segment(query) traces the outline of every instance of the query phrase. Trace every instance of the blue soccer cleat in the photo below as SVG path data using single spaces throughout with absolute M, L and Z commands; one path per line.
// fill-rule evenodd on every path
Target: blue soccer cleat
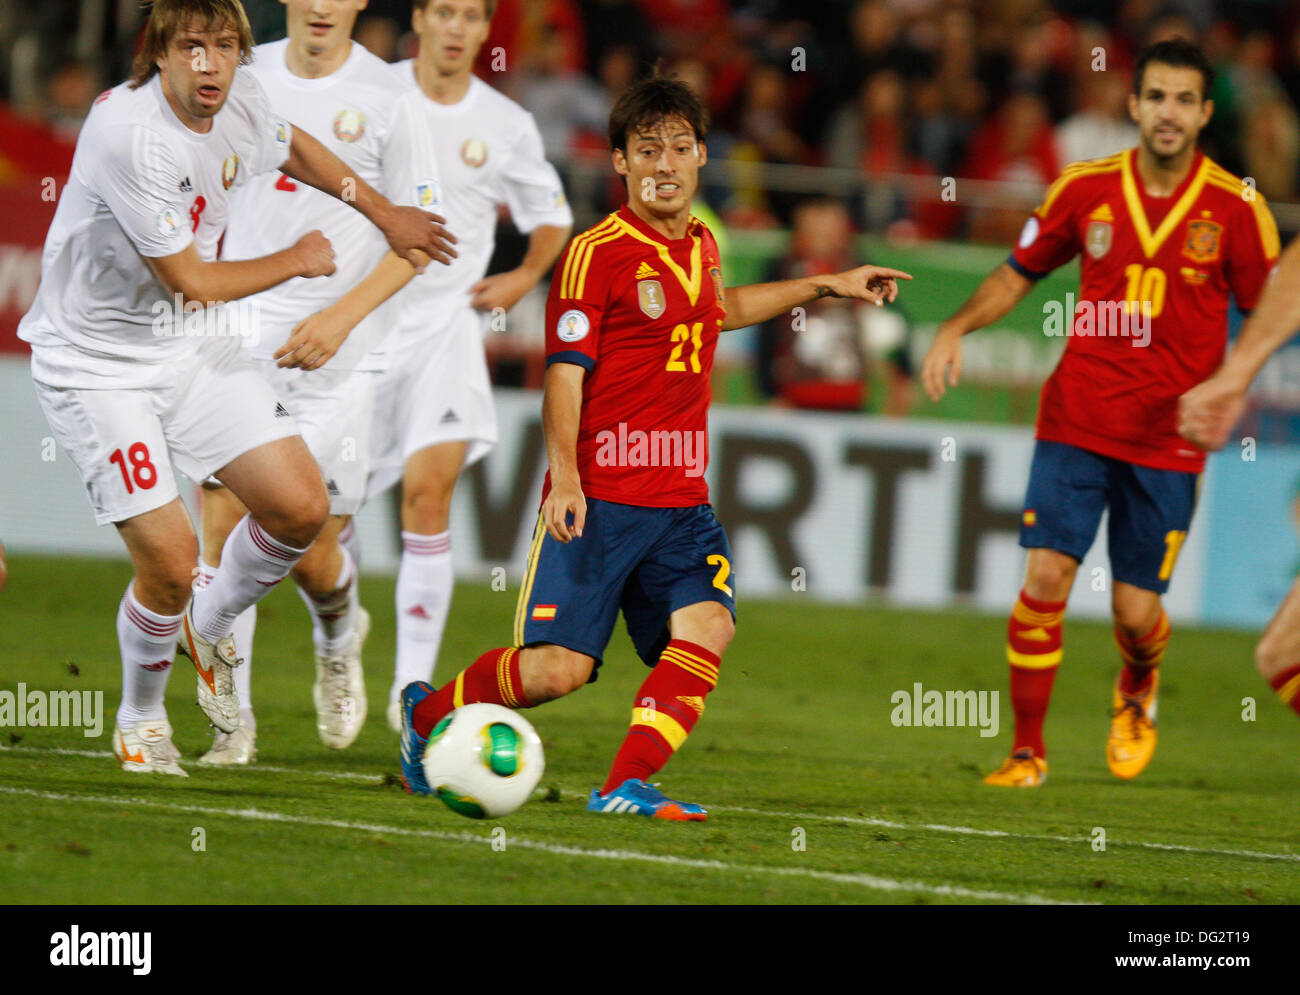
M 436 689 L 422 681 L 408 684 L 403 688 L 400 698 L 401 713 L 400 730 L 400 762 L 403 786 L 408 793 L 416 795 L 433 795 L 424 773 L 423 760 L 428 740 L 418 734 L 413 725 L 413 709 Z
M 676 821 L 706 821 L 707 811 L 699 805 L 678 801 L 668 798 L 654 786 L 634 778 L 625 780 L 621 785 L 604 795 L 593 789 L 587 806 L 587 810 L 604 813 L 631 814 Z

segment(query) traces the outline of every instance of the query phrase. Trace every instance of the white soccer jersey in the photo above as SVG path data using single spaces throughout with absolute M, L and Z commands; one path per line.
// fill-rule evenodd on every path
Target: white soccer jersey
M 289 156 L 292 128 L 274 115 L 259 84 L 244 68 L 237 69 L 227 100 L 205 135 L 184 126 L 167 104 L 158 75 L 136 90 L 126 82 L 100 95 L 81 129 L 69 177 L 44 244 L 41 282 L 35 302 L 19 326 L 19 335 L 33 346 L 33 377 L 52 386 L 76 388 L 144 388 L 167 383 L 176 363 L 195 354 L 195 341 L 176 336 L 171 316 L 174 298 L 154 276 L 145 259 L 171 256 L 195 244 L 202 259 L 213 261 L 228 218 L 228 197 L 253 177 L 278 168 Z
M 441 191 L 441 209 L 449 230 L 457 237 L 457 256 L 448 267 L 433 263 L 395 297 L 400 311 L 398 322 L 401 337 L 429 334 L 469 304 L 469 289 L 484 276 L 493 253 L 498 204 L 506 203 L 516 226 L 526 234 L 541 225 L 572 226 L 573 218 L 556 171 L 545 158 L 540 134 L 531 114 L 475 76 L 465 97 L 453 105 L 442 105 L 424 96 L 416 81 L 413 59 L 391 66 L 425 136 L 424 143 L 434 148 Z M 428 168 L 417 162 L 407 166 L 415 173 Z
M 230 222 L 223 249 L 223 259 L 236 260 L 262 257 L 319 228 L 334 246 L 336 271 L 328 277 L 292 279 L 241 302 L 255 307 L 258 334 L 248 338 L 254 356 L 269 360 L 301 320 L 332 304 L 363 280 L 389 249 L 382 232 L 350 205 L 283 175 L 268 174 L 246 184 L 232 200 Z M 370 186 L 384 192 L 382 169 L 390 136 L 395 93 L 389 65 L 354 42 L 346 63 L 327 77 L 308 79 L 295 76 L 286 65 L 287 39 L 255 47 L 250 72 L 259 80 L 274 110 L 322 143 Z M 382 343 L 391 321 L 382 305 L 356 326 L 327 366 L 332 369 L 382 369 Z

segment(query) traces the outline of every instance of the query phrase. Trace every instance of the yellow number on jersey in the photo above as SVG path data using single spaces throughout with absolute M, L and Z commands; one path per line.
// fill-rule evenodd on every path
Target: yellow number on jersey
M 690 369 L 691 373 L 701 373 L 699 354 L 702 348 L 702 322 L 696 322 L 690 329 L 684 324 L 677 324 L 671 332 L 670 341 L 676 343 L 665 366 L 667 372 L 686 372 L 687 366 L 681 355 L 688 342 L 692 345 L 692 351 L 689 357 Z
M 1167 278 L 1163 270 L 1157 267 L 1146 268 L 1136 262 L 1126 267 L 1125 272 L 1127 283 L 1125 298 L 1132 305 L 1139 305 L 1143 302 L 1149 302 L 1153 319 L 1162 313 L 1166 292 Z

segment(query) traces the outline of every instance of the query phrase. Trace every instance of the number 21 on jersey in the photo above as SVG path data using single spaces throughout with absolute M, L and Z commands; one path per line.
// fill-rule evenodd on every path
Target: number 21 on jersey
M 702 369 L 699 355 L 703 347 L 702 338 L 703 322 L 695 322 L 689 327 L 683 323 L 677 324 L 670 333 L 670 341 L 673 346 L 665 367 L 666 372 L 685 372 L 689 369 L 690 373 L 700 373 Z M 684 358 L 683 353 L 689 344 L 691 352 Z M 720 332 L 722 323 L 719 319 L 718 324 Z

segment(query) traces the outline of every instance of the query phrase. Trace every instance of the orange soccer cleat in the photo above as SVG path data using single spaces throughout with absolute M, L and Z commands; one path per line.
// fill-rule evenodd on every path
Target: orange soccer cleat
M 1122 693 L 1118 679 L 1113 694 L 1112 718 L 1106 753 L 1109 769 L 1116 776 L 1125 780 L 1134 778 L 1144 770 L 1153 756 L 1157 742 L 1156 717 L 1158 671 L 1152 670 L 1148 687 L 1139 694 L 1131 695 Z
M 1039 787 L 1046 781 L 1048 764 L 1045 759 L 1034 755 L 1029 748 L 1014 751 L 1000 768 L 983 778 L 986 785 L 1009 787 Z

